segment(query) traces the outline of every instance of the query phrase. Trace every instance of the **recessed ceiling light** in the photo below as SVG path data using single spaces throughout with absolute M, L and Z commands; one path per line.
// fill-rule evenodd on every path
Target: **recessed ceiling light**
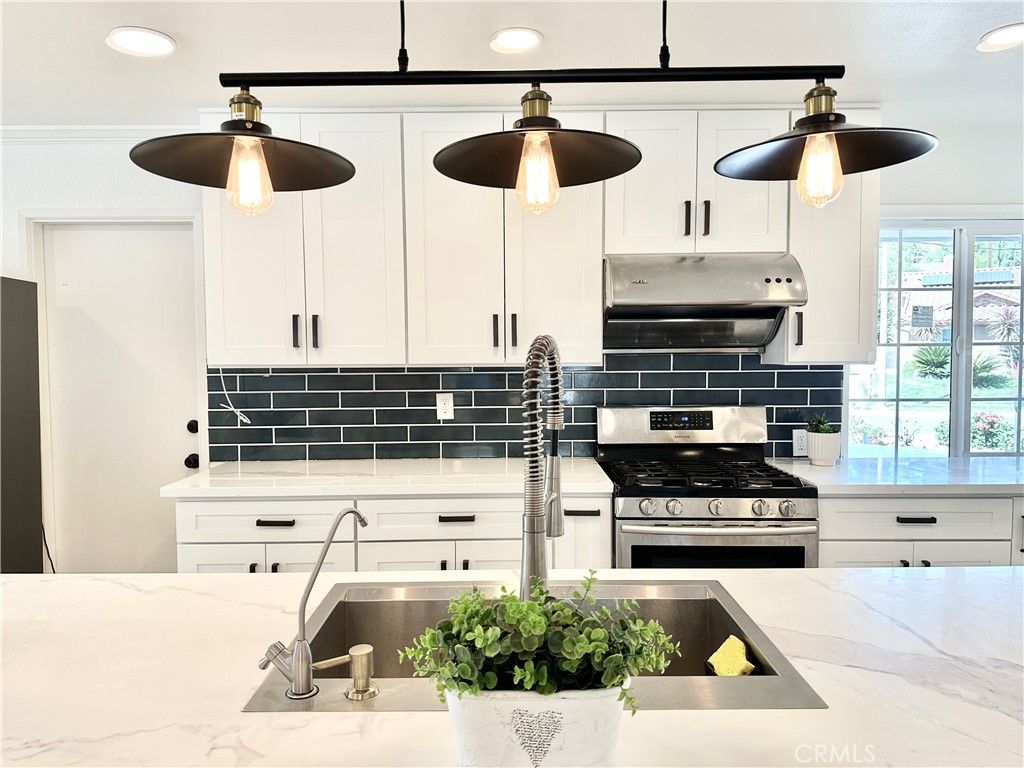
M 174 51 L 176 47 L 175 41 L 167 35 L 155 30 L 141 27 L 124 26 L 112 29 L 106 39 L 107 45 L 120 52 L 132 55 L 149 57 L 166 55 Z
M 539 45 L 543 39 L 542 35 L 533 29 L 525 28 L 505 28 L 493 34 L 490 40 L 490 48 L 496 52 L 506 54 L 514 54 L 523 52 Z
M 1012 48 L 1024 42 L 1024 21 L 995 28 L 983 35 L 976 49 L 983 52 L 994 52 Z

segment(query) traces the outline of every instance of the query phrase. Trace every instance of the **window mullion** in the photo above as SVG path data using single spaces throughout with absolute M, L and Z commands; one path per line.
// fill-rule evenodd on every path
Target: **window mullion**
M 950 441 L 951 457 L 968 456 L 970 450 L 970 435 L 969 422 L 973 344 L 971 301 L 973 286 L 973 232 L 965 228 L 957 228 L 954 234 L 953 332 L 951 356 Z

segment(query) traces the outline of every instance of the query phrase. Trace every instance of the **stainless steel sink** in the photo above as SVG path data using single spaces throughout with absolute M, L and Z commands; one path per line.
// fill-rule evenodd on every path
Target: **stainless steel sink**
M 599 581 L 595 593 L 600 600 L 629 597 L 638 601 L 640 616 L 657 619 L 682 647 L 682 657 L 673 657 L 666 675 L 644 675 L 634 681 L 634 691 L 643 710 L 705 709 L 775 709 L 828 708 L 769 639 L 717 581 L 645 582 Z M 276 670 L 271 672 L 242 711 L 417 711 L 446 709 L 430 680 L 412 677 L 412 665 L 398 663 L 398 650 L 411 644 L 414 637 L 446 616 L 449 599 L 463 592 L 473 584 L 427 584 L 335 585 L 307 623 L 314 661 L 345 654 L 350 646 L 366 642 L 374 647 L 375 678 L 382 692 L 376 698 L 355 703 L 343 696 L 348 684 L 344 667 L 314 673 L 321 693 L 310 699 L 295 701 L 284 696 L 288 683 Z M 731 633 L 747 643 L 748 657 L 757 670 L 749 677 L 723 678 L 707 673 L 704 662 Z M 555 595 L 568 595 L 577 584 L 554 582 L 550 588 Z M 501 586 L 493 583 L 476 583 L 485 594 L 497 596 Z

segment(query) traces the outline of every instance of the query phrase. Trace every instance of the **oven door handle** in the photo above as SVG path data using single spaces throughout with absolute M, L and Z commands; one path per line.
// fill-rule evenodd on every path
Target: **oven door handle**
M 622 534 L 660 535 L 703 536 L 754 536 L 777 535 L 801 535 L 818 533 L 818 527 L 813 525 L 784 527 L 712 527 L 660 526 L 630 525 L 623 524 L 619 527 Z

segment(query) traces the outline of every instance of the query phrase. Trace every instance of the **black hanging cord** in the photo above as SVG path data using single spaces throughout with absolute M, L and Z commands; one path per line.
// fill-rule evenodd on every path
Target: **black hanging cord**
M 408 72 L 409 57 L 405 45 L 405 0 L 399 0 L 400 8 L 400 47 L 398 55 L 398 72 Z
M 662 35 L 663 39 L 659 55 L 660 64 L 662 68 L 668 68 L 670 56 L 669 47 L 667 43 L 667 14 L 668 0 L 663 0 L 662 5 Z

